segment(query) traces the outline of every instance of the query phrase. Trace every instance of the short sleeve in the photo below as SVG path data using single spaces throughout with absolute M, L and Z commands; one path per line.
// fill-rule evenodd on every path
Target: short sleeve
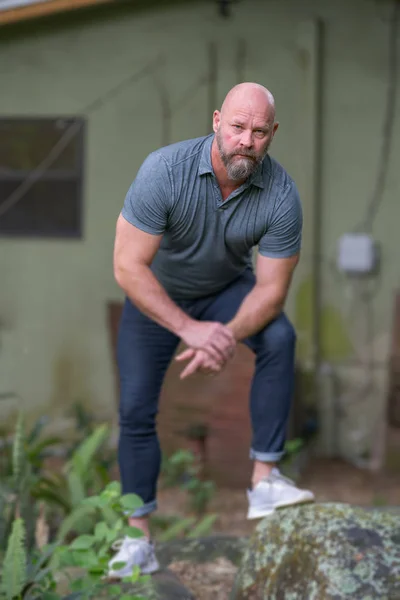
M 139 170 L 135 179 L 128 190 L 121 213 L 124 218 L 130 223 L 145 232 L 156 235 L 160 235 L 166 230 L 169 211 L 172 201 L 173 190 L 172 189 L 172 182 L 167 164 L 165 160 L 160 154 L 152 153 L 145 160 Z
M 259 253 L 264 256 L 274 258 L 287 258 L 299 253 L 301 247 L 302 227 L 303 220 L 301 203 L 297 188 L 292 181 L 283 191 L 277 203 L 266 232 L 259 241 Z

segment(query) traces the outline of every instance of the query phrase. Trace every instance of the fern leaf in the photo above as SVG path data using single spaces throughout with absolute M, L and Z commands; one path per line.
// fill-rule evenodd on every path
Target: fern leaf
M 24 424 L 23 413 L 19 411 L 13 443 L 12 452 L 12 463 L 13 475 L 16 487 L 18 488 L 19 484 L 24 468 L 25 457 L 24 444 Z
M 26 583 L 26 564 L 27 562 L 25 544 L 25 526 L 22 519 L 16 519 L 13 523 L 11 534 L 8 541 L 7 549 L 3 565 L 2 588 L 7 600 L 11 600 L 16 597 L 19 597 Z

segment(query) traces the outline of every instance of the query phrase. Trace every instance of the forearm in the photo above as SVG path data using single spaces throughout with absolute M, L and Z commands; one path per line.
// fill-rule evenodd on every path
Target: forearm
M 180 337 L 185 328 L 193 320 L 170 298 L 165 290 L 157 280 L 148 266 L 144 265 L 139 265 L 128 272 L 118 273 L 116 278 L 119 285 L 138 309 L 151 319 Z
M 271 321 L 281 313 L 284 303 L 284 298 L 282 292 L 272 285 L 266 285 L 257 284 L 245 298 L 235 316 L 227 325 L 233 333 L 237 342 L 257 333 Z

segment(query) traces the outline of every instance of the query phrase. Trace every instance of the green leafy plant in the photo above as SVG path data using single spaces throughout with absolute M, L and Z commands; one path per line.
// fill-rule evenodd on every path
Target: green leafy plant
M 44 435 L 44 430 L 49 421 L 48 417 L 42 416 L 35 421 L 30 430 L 26 431 L 23 421 L 23 412 L 20 411 L 17 419 L 16 430 L 12 438 L 5 429 L 1 430 L 0 435 L 0 471 L 3 477 L 11 477 L 14 471 L 14 459 L 16 448 L 16 442 L 23 444 L 27 460 L 31 465 L 33 472 L 37 473 L 42 471 L 45 459 L 59 454 L 59 445 L 62 444 L 62 439 L 55 436 L 48 436 Z M 20 439 L 19 434 L 23 431 L 24 436 Z
M 193 477 L 183 484 L 183 489 L 187 490 L 189 497 L 189 506 L 199 517 L 205 514 L 208 506 L 215 492 L 215 484 L 211 481 L 203 481 L 195 477 Z
M 196 462 L 194 454 L 188 450 L 180 449 L 169 457 L 164 457 L 162 468 L 163 483 L 165 487 L 179 486 L 188 493 L 189 507 L 196 515 L 201 516 L 205 513 L 210 502 L 215 492 L 215 486 L 213 482 L 202 480 L 199 476 L 199 466 Z
M 294 439 L 286 441 L 285 446 L 285 455 L 283 460 L 290 460 L 290 458 L 294 455 L 298 454 L 300 451 L 304 446 L 304 440 L 301 438 L 294 438 Z
M 168 518 L 156 516 L 151 517 L 152 524 L 159 531 L 157 536 L 160 541 L 168 541 L 180 537 L 197 537 L 209 534 L 217 518 L 217 514 L 206 514 L 209 504 L 215 492 L 214 481 L 205 481 L 199 478 L 199 466 L 196 462 L 194 454 L 190 451 L 185 449 L 180 449 L 168 457 L 164 456 L 162 466 L 162 482 L 164 487 L 178 487 L 188 493 L 188 509 L 190 513 L 195 513 L 183 518 L 175 515 Z
M 144 504 L 136 494 L 121 495 L 121 488 L 119 482 L 111 482 L 99 495 L 90 497 L 84 500 L 83 504 L 93 510 L 96 515 L 96 524 L 92 533 L 78 536 L 70 545 L 59 546 L 56 555 L 56 560 L 59 568 L 80 568 L 86 570 L 86 574 L 81 579 L 70 582 L 70 591 L 75 592 L 84 592 L 92 597 L 100 592 L 102 587 L 101 578 L 105 576 L 107 572 L 109 559 L 109 548 L 120 538 L 125 536 L 136 538 L 143 536 L 143 532 L 126 524 L 126 514 L 134 511 Z M 150 578 L 146 576 L 140 576 L 139 568 L 134 568 L 131 576 L 122 581 L 132 583 L 137 587 L 146 585 Z M 130 598 L 135 597 L 123 595 L 123 591 L 119 583 L 107 588 L 107 597 Z M 123 563 L 115 568 L 121 568 Z
M 94 467 L 98 454 L 109 436 L 109 427 L 105 425 L 99 425 L 92 432 L 89 437 L 81 442 L 74 451 L 60 473 L 51 473 L 41 477 L 34 489 L 34 495 L 36 499 L 45 501 L 49 504 L 59 508 L 63 516 L 61 530 L 64 537 L 71 531 L 84 533 L 94 526 L 87 507 L 82 504 L 86 497 L 99 491 L 104 487 L 102 479 Z
M 1 480 L 0 487 L 0 525 L 1 535 L 0 556 L 5 549 L 4 544 L 10 535 L 12 524 L 16 516 L 20 516 L 30 523 L 26 533 L 26 539 L 28 548 L 32 548 L 34 535 L 35 509 L 32 491 L 38 480 L 38 476 L 33 467 L 28 456 L 27 444 L 25 438 L 25 432 L 23 414 L 19 412 L 12 444 L 9 455 L 9 463 L 5 475 Z
M 284 475 L 294 480 L 298 478 L 302 462 L 304 459 L 304 453 L 308 444 L 302 436 L 286 441 L 284 448 L 284 455 L 279 464 L 279 467 Z
M 23 520 L 20 518 L 13 521 L 12 530 L 8 543 L 7 550 L 3 565 L 2 590 L 8 600 L 12 600 L 16 596 L 20 596 L 25 583 L 26 559 L 25 538 L 26 534 Z
M 170 487 L 181 486 L 189 478 L 195 476 L 195 471 L 193 467 L 194 461 L 194 457 L 193 453 L 185 449 L 180 449 L 169 456 L 163 455 L 161 471 L 163 486 L 166 487 Z
M 139 529 L 130 527 L 126 523 L 125 513 L 133 511 L 142 505 L 140 498 L 133 494 L 121 496 L 120 483 L 112 482 L 99 495 L 86 498 L 84 503 L 97 517 L 95 527 L 91 533 L 78 536 L 69 544 L 56 544 L 45 546 L 40 552 L 36 550 L 28 557 L 24 519 L 17 518 L 13 523 L 2 571 L 0 598 L 7 600 L 72 600 L 98 598 L 117 598 L 121 600 L 145 600 L 146 586 L 148 591 L 149 576 L 141 576 L 138 568 L 134 568 L 131 576 L 124 578 L 122 583 L 105 584 L 104 578 L 107 574 L 110 548 L 120 537 L 127 536 L 136 538 L 144 535 Z M 126 593 L 123 586 L 128 583 L 134 586 L 135 593 Z M 101 520 L 102 515 L 107 515 L 108 522 Z
M 42 554 L 35 551 L 28 553 L 26 547 L 26 535 L 25 524 L 22 518 L 18 518 L 13 522 L 11 534 L 8 540 L 6 555 L 3 564 L 0 591 L 0 598 L 8 600 L 22 599 L 27 600 L 50 600 L 60 597 L 52 593 L 56 587 L 53 575 L 48 567 L 50 557 L 54 551 L 54 546 L 49 546 Z
M 109 435 L 109 428 L 105 425 L 96 426 L 91 434 L 79 443 L 62 469 L 58 472 L 51 472 L 45 465 L 45 458 L 54 451 L 56 445 L 62 443 L 59 438 L 43 436 L 43 430 L 46 424 L 46 419 L 38 420 L 27 434 L 24 422 L 24 415 L 20 411 L 11 444 L 3 449 L 3 465 L 5 469 L 1 479 L 0 490 L 0 559 L 5 550 L 5 543 L 10 534 L 13 520 L 20 515 L 26 523 L 26 542 L 28 551 L 33 548 L 36 522 L 40 505 L 46 504 L 46 509 L 54 531 L 59 521 L 63 522 L 63 535 L 73 532 L 84 533 L 94 524 L 88 518 L 87 507 L 82 507 L 82 502 L 88 495 L 96 493 L 104 488 L 104 479 L 94 467 L 97 457 Z
M 78 446 L 80 442 L 90 437 L 99 425 L 95 415 L 86 408 L 82 402 L 76 402 L 68 412 L 68 415 L 73 417 L 75 422 L 75 428 L 78 435 L 78 442 L 72 444 L 68 451 L 67 457 L 71 458 Z M 116 449 L 104 444 L 96 453 L 96 461 L 90 465 L 95 472 L 97 480 L 102 483 L 102 487 L 106 486 L 110 481 L 110 474 L 117 461 L 117 454 Z
M 167 523 L 155 520 L 160 532 L 157 537 L 158 540 L 164 542 L 170 541 L 181 537 L 192 538 L 196 538 L 208 535 L 211 532 L 218 515 L 214 514 L 209 514 L 200 519 L 193 516 L 186 517 L 174 516 L 168 518 Z

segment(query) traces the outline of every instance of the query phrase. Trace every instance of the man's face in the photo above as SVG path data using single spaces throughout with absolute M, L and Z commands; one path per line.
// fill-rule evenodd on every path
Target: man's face
M 229 179 L 235 182 L 244 181 L 255 172 L 267 153 L 277 127 L 269 117 L 265 110 L 259 111 L 251 105 L 228 111 L 222 115 L 218 110 L 214 114 L 214 128 L 218 148 L 221 159 L 226 168 Z

